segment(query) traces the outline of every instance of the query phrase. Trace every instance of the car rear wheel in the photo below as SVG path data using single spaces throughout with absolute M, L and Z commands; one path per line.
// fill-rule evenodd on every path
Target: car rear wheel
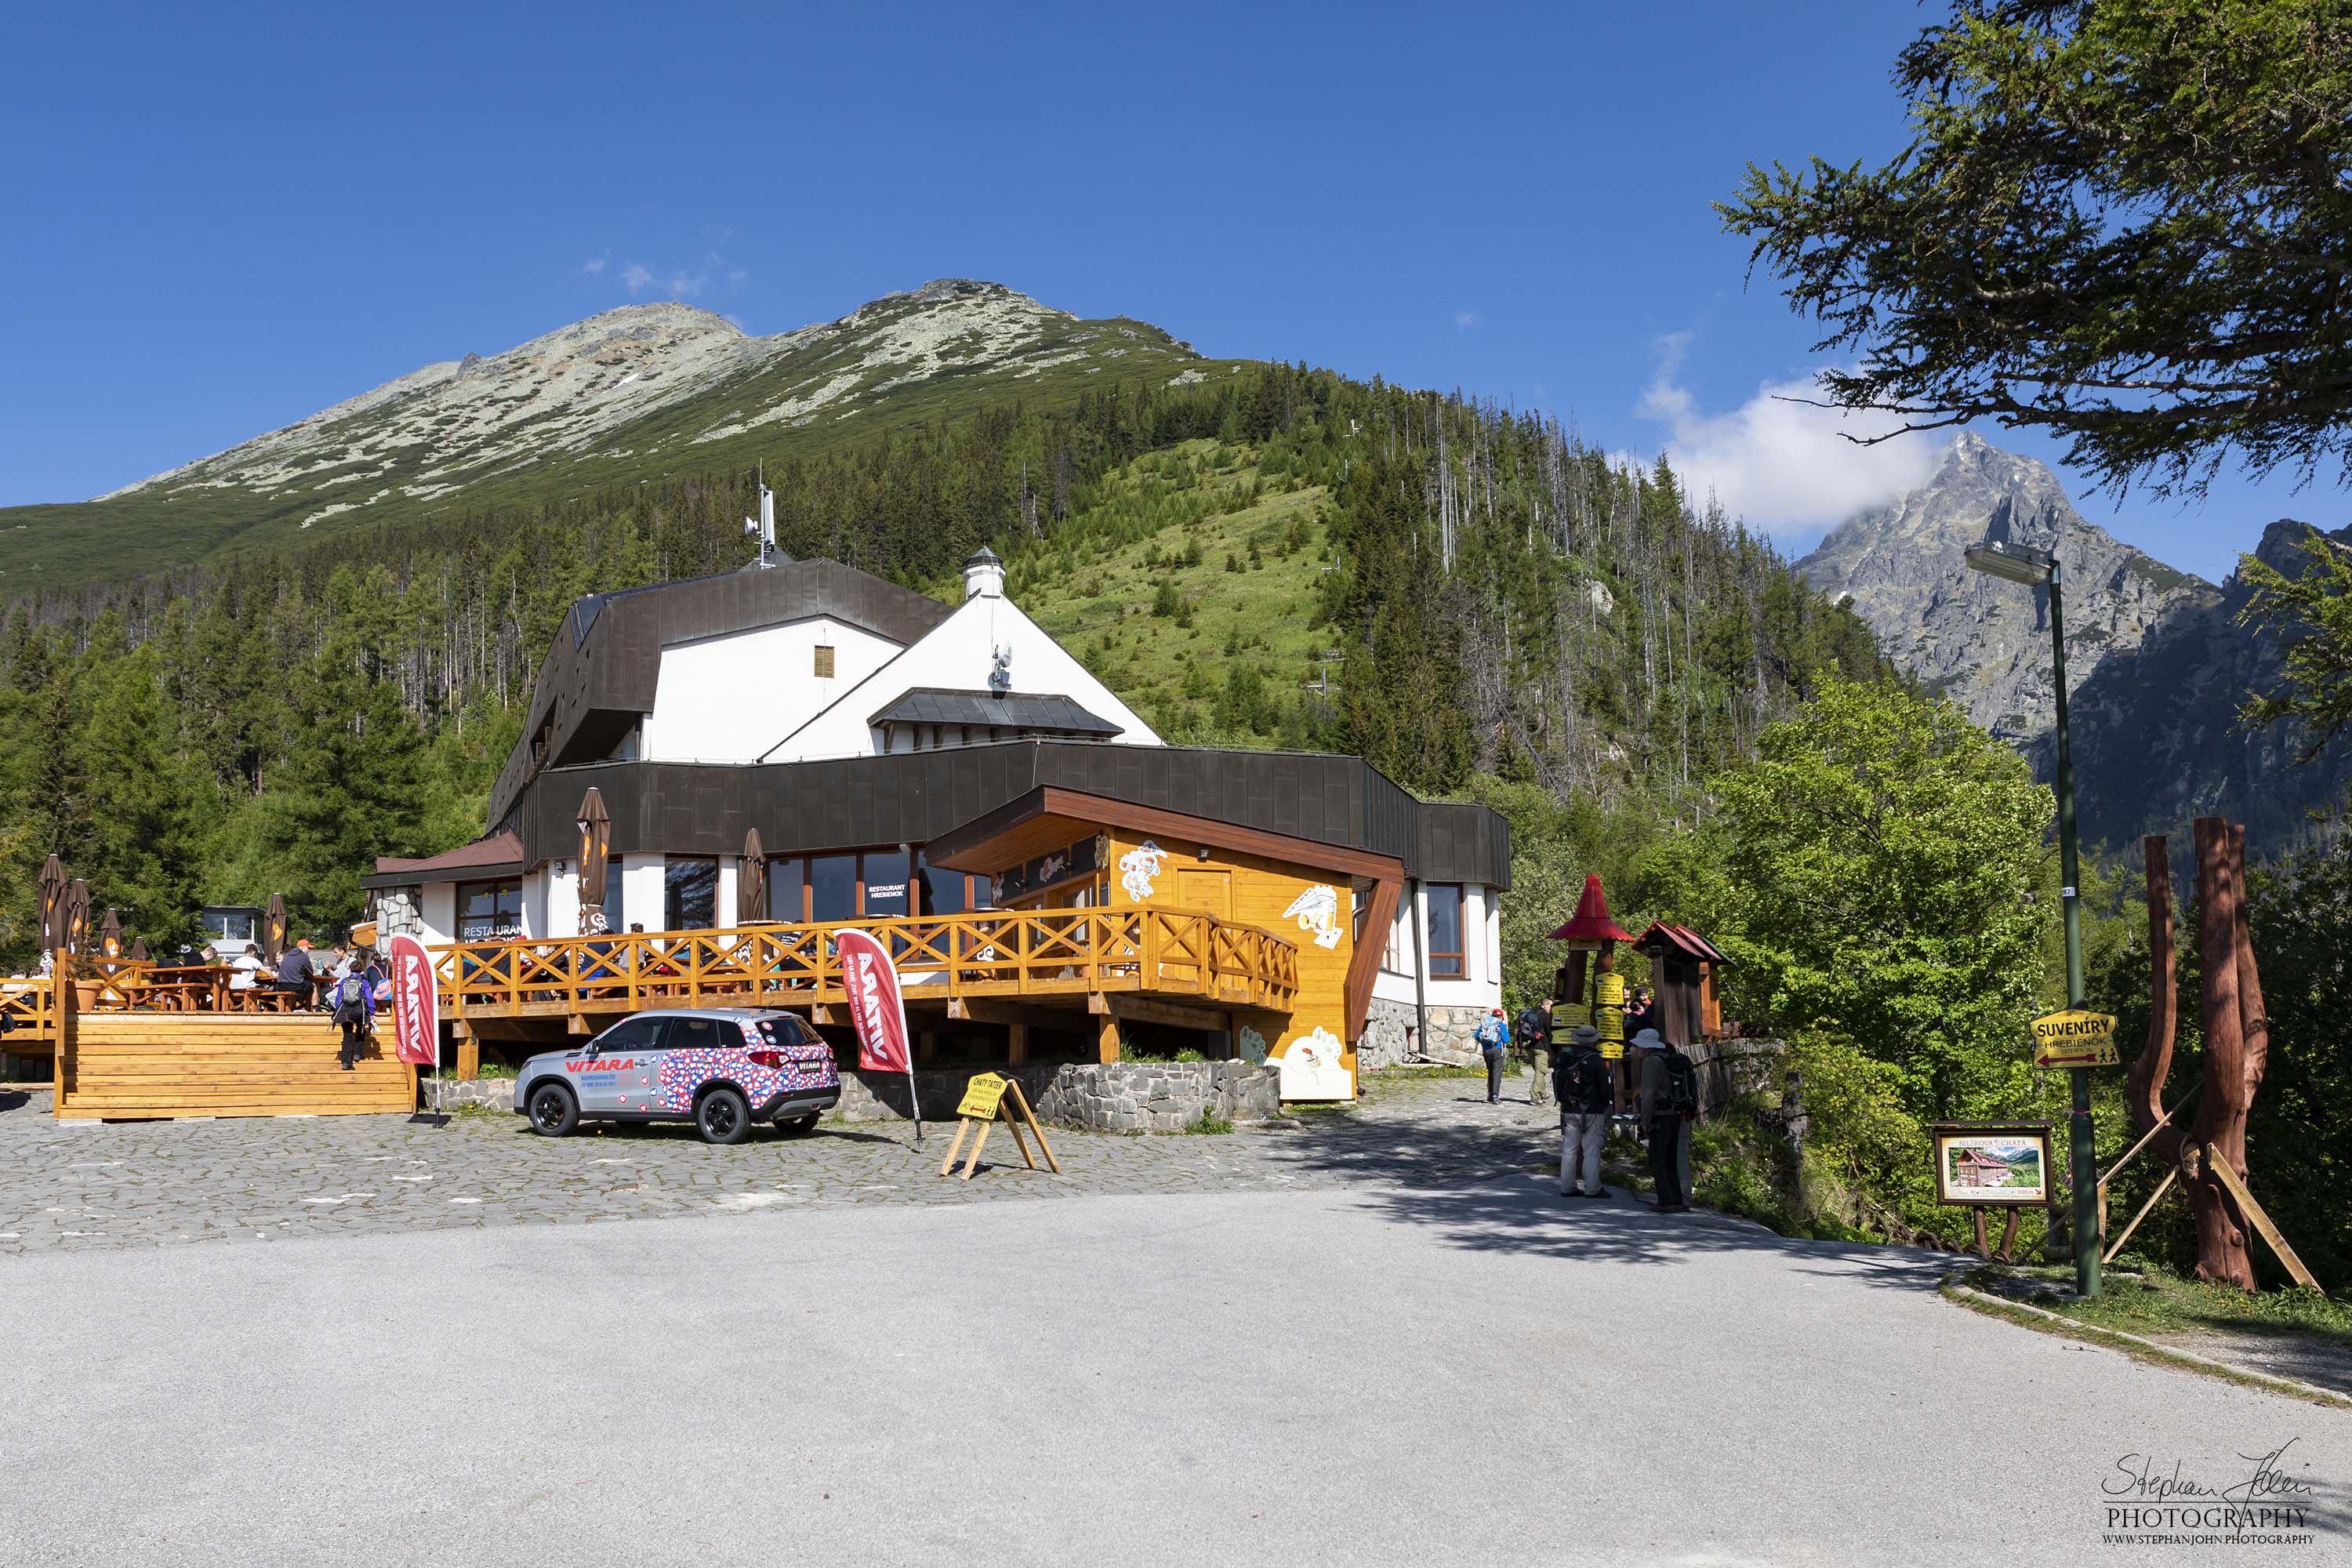
M 578 1108 L 576 1100 L 569 1089 L 560 1084 L 548 1084 L 532 1090 L 528 1101 L 529 1120 L 534 1131 L 541 1135 L 552 1137 L 569 1135 L 578 1125 Z
M 707 1092 L 696 1105 L 696 1123 L 701 1137 L 708 1143 L 723 1145 L 740 1142 L 746 1136 L 751 1124 L 749 1107 L 740 1092 L 721 1086 Z
M 782 1133 L 788 1137 L 803 1137 L 813 1132 L 818 1124 L 821 1112 L 812 1111 L 795 1118 L 781 1119 L 775 1123 Z

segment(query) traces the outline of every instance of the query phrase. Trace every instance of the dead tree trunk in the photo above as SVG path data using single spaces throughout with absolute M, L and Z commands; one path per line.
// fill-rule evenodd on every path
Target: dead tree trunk
M 2242 910 L 2242 838 L 2224 818 L 2200 818 L 2195 823 L 2206 1061 L 2205 1083 L 2189 1142 L 2207 1160 L 2227 1161 L 2242 1182 L 2247 1173 L 2245 1127 L 2260 1068 L 2249 1048 L 2249 1035 L 2266 1042 L 2266 1023 L 2260 1019 L 2260 990 Z M 2203 1161 L 2187 1185 L 2198 1237 L 2198 1278 L 2255 1289 L 2245 1222 L 2225 1187 Z

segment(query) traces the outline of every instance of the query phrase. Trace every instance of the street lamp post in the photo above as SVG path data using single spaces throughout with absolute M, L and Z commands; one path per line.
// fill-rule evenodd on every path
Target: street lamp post
M 2062 902 L 2068 1009 L 2081 1009 L 2084 1002 L 2079 900 L 2078 836 L 2068 719 L 2063 608 L 2063 574 L 2053 553 L 2011 542 L 1987 542 L 1965 552 L 1969 566 L 2019 584 L 2048 588 L 2053 637 L 2056 760 L 2053 782 L 2062 867 Z M 2100 1295 L 2101 1282 L 2095 1133 L 2090 1106 L 2088 1067 L 2068 1068 L 2071 1083 L 2070 1148 L 2077 1292 L 2084 1300 Z

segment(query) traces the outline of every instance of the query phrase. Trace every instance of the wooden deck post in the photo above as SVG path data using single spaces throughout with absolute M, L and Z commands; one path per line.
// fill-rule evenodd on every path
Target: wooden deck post
M 1098 1061 L 1103 1064 L 1113 1064 L 1119 1060 L 1120 1041 L 1118 1021 L 1115 1016 L 1105 1015 L 1097 1018 L 1097 1030 Z
M 1008 1025 L 1008 1062 L 1013 1065 L 1021 1065 L 1026 1062 L 1028 1051 L 1028 1026 L 1024 1024 L 1016 1022 Z
M 479 1045 L 476 1039 L 468 1037 L 458 1042 L 456 1076 L 458 1081 L 474 1081 L 479 1075 Z

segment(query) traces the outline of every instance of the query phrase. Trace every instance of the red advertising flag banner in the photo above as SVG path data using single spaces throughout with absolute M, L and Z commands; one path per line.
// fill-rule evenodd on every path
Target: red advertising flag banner
M 859 1067 L 866 1070 L 912 1072 L 907 1021 L 898 973 L 888 950 L 871 934 L 857 929 L 843 929 L 835 933 L 835 943 L 846 1002 L 859 1043 Z
M 414 1066 L 431 1067 L 437 1065 L 438 1018 L 437 981 L 429 953 L 418 939 L 405 933 L 393 935 L 387 944 L 397 1058 Z

